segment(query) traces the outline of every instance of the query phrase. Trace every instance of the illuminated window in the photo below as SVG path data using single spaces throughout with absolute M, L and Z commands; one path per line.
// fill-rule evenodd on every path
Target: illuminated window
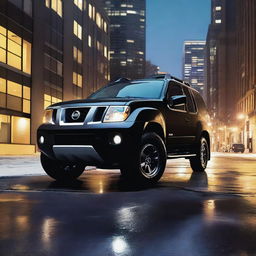
M 61 99 L 58 98 L 47 94 L 44 94 L 44 109 L 45 109 L 51 105 L 55 103 L 57 103 L 61 102 Z
M 6 93 L 6 80 L 2 78 L 0 78 L 0 92 Z
M 220 6 L 216 6 L 215 10 L 216 8 L 216 11 L 221 11 L 222 9 L 222 7 Z
M 74 45 L 73 50 L 73 56 L 74 60 L 78 62 L 80 64 L 82 64 L 82 51 L 81 51 L 76 47 Z
M 14 96 L 21 97 L 22 97 L 22 85 L 19 84 L 11 81 L 8 81 L 7 84 L 7 93 Z
M 53 10 L 61 17 L 62 17 L 63 10 L 62 1 L 63 0 L 45 0 L 45 6 L 52 9 Z
M 21 58 L 9 52 L 7 54 L 7 64 L 16 68 L 20 70 L 21 70 Z
M 1 48 L 0 49 L 0 62 L 6 63 L 6 50 L 5 50 Z
M 6 115 L 4 115 L 0 114 L 0 143 L 10 143 L 11 139 L 11 135 L 10 132 L 11 128 L 10 121 L 10 116 Z
M 88 14 L 91 19 L 93 18 L 93 14 L 92 5 L 90 4 L 89 3 Z
M 46 7 L 50 8 L 50 0 L 45 0 L 45 3 Z
M 74 4 L 81 10 L 83 10 L 83 1 L 81 0 L 74 0 Z
M 82 87 L 82 75 L 79 74 L 75 72 L 73 72 L 73 84 L 78 85 L 76 86 Z
M 127 40 L 127 43 L 134 43 L 134 40 Z
M 23 40 L 23 72 L 30 74 L 31 74 L 31 44 L 25 40 Z
M 31 110 L 30 109 L 30 101 L 29 100 L 25 100 L 24 98 L 23 103 L 23 112 L 26 113 L 30 114 Z
M 222 23 L 221 19 L 216 19 L 218 20 L 215 20 L 216 25 L 217 24 L 221 24 Z
M 96 23 L 99 28 L 101 28 L 102 27 L 101 22 L 101 16 L 97 11 L 96 16 Z
M 2 34 L 0 34 L 0 47 L 4 49 L 6 49 L 6 36 Z
M 104 20 L 104 30 L 107 34 L 107 24 Z
M 91 47 L 92 47 L 92 39 L 90 35 L 88 37 L 88 46 Z
M 104 46 L 104 55 L 107 59 L 108 55 L 108 51 L 106 46 Z
M 80 39 L 82 39 L 82 29 L 81 25 L 77 23 L 78 22 L 74 20 L 73 25 L 73 31 L 76 36 Z
M 23 98 L 30 100 L 30 99 L 31 95 L 30 97 L 31 92 L 30 88 L 26 86 L 23 86 Z
M 11 133 L 11 143 L 22 144 L 30 144 L 30 119 L 21 117 L 13 116 L 12 115 L 11 122 L 11 128 L 12 126 Z

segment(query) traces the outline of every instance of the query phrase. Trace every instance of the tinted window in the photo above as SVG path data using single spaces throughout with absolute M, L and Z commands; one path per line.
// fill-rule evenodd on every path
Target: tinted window
M 119 83 L 107 86 L 101 89 L 89 97 L 90 99 L 111 98 L 139 98 L 158 99 L 161 97 L 164 85 L 164 81 L 144 81 L 140 82 L 120 83 Z
M 175 83 L 171 82 L 169 86 L 168 93 L 168 98 L 173 97 L 171 96 L 184 95 L 184 93 L 181 86 Z M 172 106 L 173 109 L 182 110 L 186 111 L 185 110 L 185 105 L 180 105 L 182 106 Z
M 183 87 L 183 89 L 187 97 L 187 102 L 186 107 L 187 105 L 187 111 L 190 112 L 195 113 L 196 111 L 196 109 L 193 101 L 192 96 L 188 88 L 187 87 Z

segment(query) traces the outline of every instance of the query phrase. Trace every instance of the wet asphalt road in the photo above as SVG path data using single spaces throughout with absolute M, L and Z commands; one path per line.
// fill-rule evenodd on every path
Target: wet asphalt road
M 192 173 L 187 160 L 175 160 L 169 161 L 165 174 L 157 186 L 150 188 L 141 188 L 127 184 L 121 180 L 118 171 L 104 171 L 100 170 L 88 171 L 77 181 L 70 184 L 60 184 L 45 176 L 39 176 L 0 178 L 0 256 L 22 255 L 27 256 L 47 255 L 52 256 L 110 256 L 114 255 L 155 256 L 181 256 L 208 255 L 212 256 L 227 255 L 238 256 L 256 255 L 256 159 L 245 155 L 225 155 L 217 154 L 211 161 L 206 173 Z

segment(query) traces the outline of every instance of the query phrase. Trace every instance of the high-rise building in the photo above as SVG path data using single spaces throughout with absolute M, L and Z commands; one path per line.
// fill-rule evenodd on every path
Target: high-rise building
M 109 81 L 109 19 L 104 10 L 94 0 L 42 0 L 38 1 L 28 0 L 0 0 L 0 154 L 19 153 L 30 153 L 35 151 L 36 139 L 36 131 L 41 122 L 44 109 L 51 104 L 66 100 L 83 98 Z
M 183 68 L 183 80 L 190 83 L 194 89 L 198 90 L 203 95 L 203 91 L 205 82 L 205 47 L 206 41 L 202 41 L 198 40 L 200 41 L 185 41 L 184 44 Z
M 146 17 L 146 0 L 141 0 L 102 0 L 106 11 L 110 19 L 110 65 L 111 81 L 121 77 L 125 77 L 133 79 L 145 77 L 145 39 Z
M 208 107 L 214 119 L 214 123 L 221 125 L 215 131 L 223 130 L 225 139 L 224 144 L 229 145 L 233 143 L 243 143 L 248 151 L 252 152 L 256 152 L 256 60 L 256 4 L 254 0 L 212 0 L 212 21 L 209 27 L 207 39 L 207 83 L 206 90 Z
M 207 73 L 206 92 L 207 105 L 213 117 L 216 118 L 222 122 L 229 123 L 231 122 L 234 114 L 234 106 L 237 97 L 236 86 L 236 45 L 235 43 L 236 37 L 235 33 L 236 29 L 236 0 L 212 0 L 212 14 L 211 23 L 208 30 L 206 49 L 207 62 L 206 73 Z

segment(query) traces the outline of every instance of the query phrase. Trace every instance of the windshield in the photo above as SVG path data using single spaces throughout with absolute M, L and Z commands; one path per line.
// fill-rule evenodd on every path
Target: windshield
M 164 85 L 164 81 L 142 81 L 144 82 L 139 81 L 141 82 L 120 83 L 112 85 L 107 86 L 93 94 L 88 98 L 90 99 L 111 98 L 138 98 L 155 99 L 159 99 L 161 96 L 163 89 Z

